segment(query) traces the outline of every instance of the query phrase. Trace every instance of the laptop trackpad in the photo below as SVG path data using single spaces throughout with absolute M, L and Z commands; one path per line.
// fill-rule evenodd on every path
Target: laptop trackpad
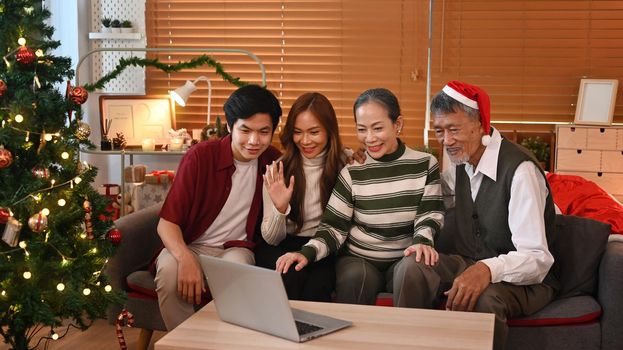
M 352 325 L 352 322 L 342 320 L 306 311 L 294 308 L 292 308 L 293 317 L 296 321 L 305 323 L 309 324 L 318 328 L 305 334 L 314 335 L 319 335 L 329 333 L 346 327 Z M 306 337 L 304 333 L 300 333 L 301 337 Z

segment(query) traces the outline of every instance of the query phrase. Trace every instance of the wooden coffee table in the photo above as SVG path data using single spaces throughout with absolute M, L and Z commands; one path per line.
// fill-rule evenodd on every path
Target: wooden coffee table
M 293 307 L 352 321 L 353 326 L 300 344 L 252 330 L 223 322 L 218 317 L 213 303 L 208 304 L 176 328 L 155 343 L 155 350 L 186 349 L 346 349 L 401 349 L 406 348 L 429 349 L 492 349 L 493 340 L 494 314 L 401 308 L 313 302 L 289 301 Z

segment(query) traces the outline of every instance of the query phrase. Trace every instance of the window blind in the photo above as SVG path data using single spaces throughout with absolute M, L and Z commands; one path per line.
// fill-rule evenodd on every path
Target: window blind
M 436 1 L 434 10 L 433 91 L 438 91 L 446 81 L 456 79 L 467 81 L 481 86 L 491 95 L 493 121 L 552 122 L 573 122 L 579 87 L 581 78 L 602 79 L 620 79 L 623 75 L 623 48 L 620 44 L 623 40 L 623 1 L 557 1 L 535 0 L 520 1 L 500 0 L 496 1 L 455 0 L 451 1 Z M 619 89 L 614 121 L 623 123 L 623 89 Z
M 336 109 L 343 141 L 349 146 L 357 147 L 352 107 L 355 98 L 366 89 L 374 87 L 386 87 L 393 91 L 400 100 L 406 122 L 402 137 L 408 145 L 422 146 L 425 104 L 426 35 L 428 3 L 424 1 L 360 1 L 350 0 L 298 1 L 243 0 L 212 1 L 148 0 L 146 9 L 148 43 L 149 47 L 217 47 L 245 49 L 257 55 L 265 63 L 267 74 L 267 85 L 280 99 L 284 112 L 283 122 L 292 103 L 302 92 L 319 91 L 330 99 Z M 146 72 L 148 94 L 162 94 L 199 75 L 207 75 L 213 83 L 212 114 L 222 116 L 222 106 L 226 98 L 235 88 L 214 75 L 209 67 L 167 75 L 151 68 Z M 176 109 L 178 127 L 199 128 L 204 127 L 207 104 L 207 85 L 203 84 L 192 96 L 186 107 Z M 254 61 L 239 55 L 214 54 L 213 57 L 223 64 L 227 72 L 246 81 L 260 83 L 260 73 Z M 186 61 L 198 54 L 165 53 L 153 56 L 164 62 Z

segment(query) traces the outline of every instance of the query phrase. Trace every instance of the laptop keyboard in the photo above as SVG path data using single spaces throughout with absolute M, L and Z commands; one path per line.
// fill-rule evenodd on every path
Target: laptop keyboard
M 299 335 L 303 335 L 320 330 L 323 328 L 307 323 L 295 320 L 296 325 Z

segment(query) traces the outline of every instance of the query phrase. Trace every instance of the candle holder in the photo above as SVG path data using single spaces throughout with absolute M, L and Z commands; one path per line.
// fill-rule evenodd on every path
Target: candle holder
M 142 150 L 145 152 L 155 151 L 155 139 L 153 138 L 146 138 L 142 140 Z
M 171 141 L 169 146 L 169 150 L 172 151 L 178 151 L 182 150 L 182 146 L 184 143 L 184 137 L 174 137 L 170 139 L 172 140 Z

